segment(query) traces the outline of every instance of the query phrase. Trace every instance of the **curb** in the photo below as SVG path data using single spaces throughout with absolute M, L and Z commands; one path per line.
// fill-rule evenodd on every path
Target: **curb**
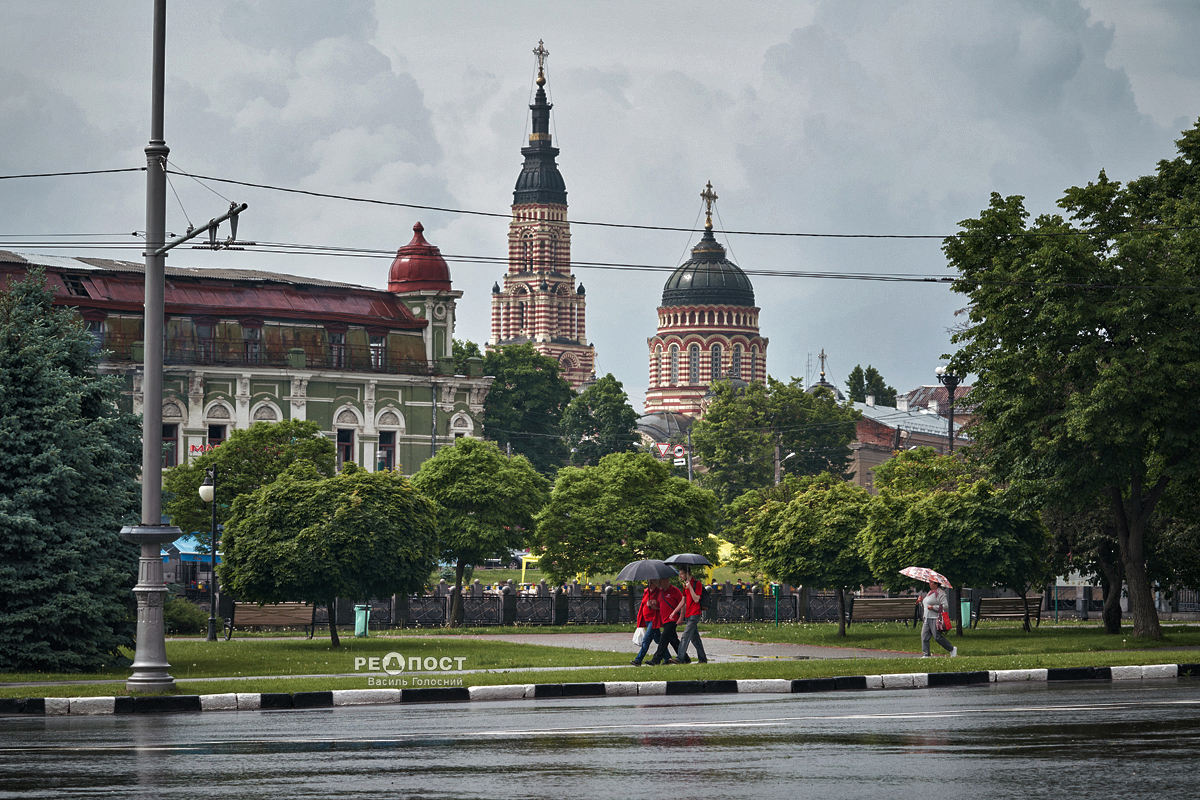
M 210 695 L 161 695 L 126 697 L 32 698 L 0 698 L 0 715 L 81 716 L 186 712 L 253 711 L 325 709 L 344 706 L 608 697 L 706 695 L 717 694 L 793 694 L 886 689 L 938 688 L 1018 682 L 1051 682 L 1088 680 L 1115 681 L 1200 677 L 1200 663 L 1158 665 L 867 675 L 803 679 L 634 681 L 388 689 L 340 690 L 288 693 L 234 693 Z

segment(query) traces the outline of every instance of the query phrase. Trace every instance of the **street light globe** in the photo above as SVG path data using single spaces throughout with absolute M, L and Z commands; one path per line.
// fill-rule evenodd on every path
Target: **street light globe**
M 214 498 L 214 487 L 211 478 L 207 476 L 199 488 L 199 494 L 202 500 L 207 503 L 211 503 Z
M 943 376 L 946 372 L 946 368 L 940 365 L 935 368 L 935 374 L 939 377 Z

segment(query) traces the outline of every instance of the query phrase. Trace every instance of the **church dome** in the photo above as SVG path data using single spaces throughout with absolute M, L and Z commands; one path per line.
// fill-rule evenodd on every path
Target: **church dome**
M 701 241 L 693 248 L 692 257 L 674 271 L 665 284 L 662 296 L 662 306 L 723 305 L 753 307 L 755 303 L 753 288 L 748 277 L 737 265 L 725 258 L 725 250 L 716 240 L 711 229 L 706 229 Z
M 414 235 L 410 242 L 399 249 L 389 271 L 388 288 L 389 292 L 408 292 L 422 290 L 449 291 L 452 289 L 450 271 L 438 247 L 429 244 L 423 236 L 423 225 L 418 221 L 413 227 Z

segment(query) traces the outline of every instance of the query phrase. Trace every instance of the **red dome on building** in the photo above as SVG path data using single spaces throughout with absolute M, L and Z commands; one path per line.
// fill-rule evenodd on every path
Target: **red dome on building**
M 423 290 L 448 291 L 452 289 L 450 271 L 438 247 L 429 244 L 423 236 L 423 225 L 418 221 L 413 227 L 414 235 L 411 242 L 399 249 L 389 271 L 388 288 L 389 292 L 407 292 Z

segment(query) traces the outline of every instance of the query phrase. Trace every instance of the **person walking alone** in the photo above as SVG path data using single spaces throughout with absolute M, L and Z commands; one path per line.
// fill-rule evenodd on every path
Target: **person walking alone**
M 922 644 L 923 658 L 931 658 L 930 645 L 930 640 L 934 639 L 953 657 L 957 657 L 957 648 L 948 641 L 943 634 L 941 627 L 942 614 L 948 603 L 947 593 L 936 580 L 930 580 L 929 584 L 930 590 L 924 597 L 921 602 L 924 609 L 924 620 L 922 630 Z
M 678 663 L 689 663 L 688 648 L 691 643 L 695 644 L 697 663 L 707 663 L 706 654 L 697 628 L 702 612 L 700 603 L 703 586 L 700 580 L 692 577 L 689 566 L 683 565 L 678 569 L 683 590 L 683 598 L 680 605 L 685 624 L 685 630 L 681 638 L 678 653 Z

